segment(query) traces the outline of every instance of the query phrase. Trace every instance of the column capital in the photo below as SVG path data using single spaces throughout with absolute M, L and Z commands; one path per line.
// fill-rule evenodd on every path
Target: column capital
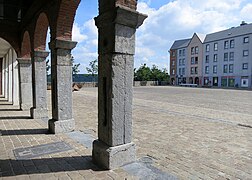
M 78 42 L 66 40 L 56 39 L 54 40 L 52 40 L 49 44 L 49 48 L 52 49 L 60 49 L 71 50 L 76 47 L 77 43 Z
M 37 50 L 33 51 L 34 58 L 35 57 L 45 58 L 44 59 L 47 57 L 48 57 L 49 53 L 48 51 L 42 51 Z
M 31 58 L 17 58 L 18 63 L 21 64 L 31 64 Z
M 104 13 L 101 14 L 95 18 L 95 23 L 98 28 L 100 28 L 104 26 L 106 26 L 111 23 L 115 24 L 119 24 L 136 29 L 142 25 L 144 21 L 148 16 L 137 11 L 121 5 L 117 5 L 115 9 L 112 11 L 108 11 Z

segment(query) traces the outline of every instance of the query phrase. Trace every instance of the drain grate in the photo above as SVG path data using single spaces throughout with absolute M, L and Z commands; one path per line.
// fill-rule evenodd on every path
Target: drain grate
M 49 154 L 57 153 L 66 151 L 74 149 L 70 146 L 70 145 L 62 141 L 61 142 L 57 142 L 46 144 L 30 147 L 14 149 L 13 151 L 14 155 L 15 156 L 17 160 L 23 160 L 32 159 L 32 158 L 41 156 Z

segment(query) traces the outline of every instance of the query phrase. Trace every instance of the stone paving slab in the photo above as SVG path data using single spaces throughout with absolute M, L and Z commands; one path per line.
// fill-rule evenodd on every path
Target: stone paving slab
M 62 141 L 60 142 L 56 142 L 45 144 L 30 147 L 14 149 L 13 152 L 16 159 L 21 160 L 26 160 L 31 159 L 37 157 L 44 156 L 42 155 L 57 153 L 66 151 L 74 149 L 71 146 L 66 143 Z
M 251 179 L 252 175 L 252 130 L 250 127 L 252 124 L 252 91 L 231 90 L 221 89 L 187 88 L 178 87 L 139 87 L 134 88 L 133 111 L 133 140 L 136 144 L 138 158 L 148 156 L 153 158 L 153 165 L 163 171 L 182 179 Z M 76 105 L 74 111 L 79 129 L 91 129 L 97 134 L 96 118 L 97 120 L 97 92 L 90 88 L 86 88 L 74 94 L 74 98 Z M 83 114 L 89 115 L 89 120 L 81 115 L 81 110 Z M 85 104 L 78 102 L 81 98 L 87 103 Z

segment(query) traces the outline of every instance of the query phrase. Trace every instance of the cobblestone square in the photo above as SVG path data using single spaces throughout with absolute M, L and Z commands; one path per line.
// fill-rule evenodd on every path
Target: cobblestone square
M 152 159 L 152 166 L 179 179 L 251 179 L 252 173 L 252 92 L 244 90 L 207 89 L 199 88 L 165 87 L 138 87 L 134 89 L 133 110 L 133 141 L 137 147 L 137 159 Z M 0 139 L 0 179 L 126 179 L 140 179 L 121 168 L 108 171 L 101 170 L 91 162 L 91 148 L 75 141 L 65 134 L 52 135 L 47 133 L 47 125 L 43 120 L 29 119 L 29 111 L 20 111 L 15 107 L 8 105 L 1 105 L 0 116 L 0 127 L 2 135 Z M 85 88 L 73 93 L 74 117 L 76 121 L 76 129 L 93 137 L 97 138 L 97 88 Z M 15 160 L 14 149 L 40 145 L 59 141 L 63 141 L 71 145 L 73 150 L 43 156 L 29 160 Z M 48 90 L 48 107 L 50 108 L 50 94 Z
M 252 92 L 244 90 L 236 90 L 214 89 L 173 87 L 134 87 L 133 114 L 133 141 L 137 146 L 137 157 L 149 156 L 153 158 L 157 167 L 182 179 L 252 179 Z M 97 89 L 87 88 L 74 93 L 74 112 L 79 130 L 88 130 L 96 136 L 97 128 Z

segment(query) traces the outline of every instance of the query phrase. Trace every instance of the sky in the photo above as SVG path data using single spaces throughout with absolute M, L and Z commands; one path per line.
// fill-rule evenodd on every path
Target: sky
M 138 0 L 137 11 L 149 15 L 142 26 L 137 30 L 136 37 L 136 42 L 135 67 L 137 68 L 143 64 L 147 64 L 147 66 L 157 65 L 160 69 L 164 68 L 169 69 L 169 50 L 172 44 L 175 40 L 193 37 L 193 33 L 207 34 L 233 27 L 239 26 L 242 20 L 252 24 L 252 0 Z M 78 41 L 78 45 L 72 52 L 76 63 L 80 63 L 80 73 L 86 73 L 86 68 L 90 62 L 98 57 L 97 51 L 98 47 L 98 33 L 93 18 L 98 15 L 98 0 L 82 0 L 77 10 L 73 30 L 73 40 Z

